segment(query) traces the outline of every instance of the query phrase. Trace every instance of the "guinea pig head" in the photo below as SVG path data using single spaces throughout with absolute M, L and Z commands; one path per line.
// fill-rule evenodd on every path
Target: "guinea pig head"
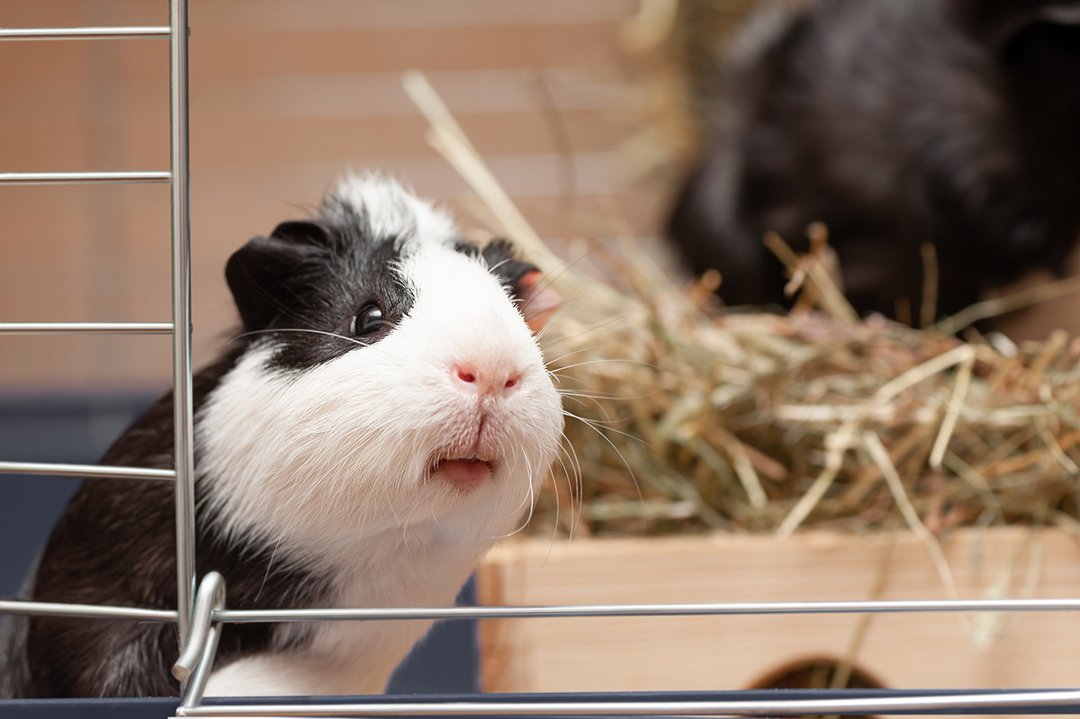
M 497 240 L 483 249 L 463 242 L 449 217 L 386 178 L 348 176 L 327 196 L 313 220 L 281 223 L 270 236 L 253 238 L 230 258 L 225 273 L 245 328 L 244 347 L 235 366 L 209 397 L 197 420 L 200 481 L 210 522 L 227 535 L 256 536 L 316 562 L 353 540 L 391 532 L 403 538 L 434 526 L 446 541 L 485 543 L 516 528 L 533 501 L 559 446 L 563 412 L 533 332 L 550 312 L 554 297 L 540 285 L 536 268 L 516 258 L 509 244 Z
M 817 0 L 788 11 L 765 14 L 742 35 L 722 78 L 712 85 L 716 109 L 701 156 L 675 199 L 667 231 L 693 270 L 718 269 L 724 278 L 719 293 L 730 304 L 786 304 L 784 270 L 761 242 L 764 232 L 777 231 L 800 252 L 809 246 L 804 234 L 810 222 L 824 222 L 840 261 L 845 293 L 860 312 L 893 314 L 905 298 L 918 318 L 925 274 L 921 245 L 934 244 L 941 281 L 935 289 L 937 313 L 949 314 L 982 298 L 985 292 L 1039 268 L 1060 272 L 1080 233 L 1080 132 L 1080 1 L 1071 0 Z

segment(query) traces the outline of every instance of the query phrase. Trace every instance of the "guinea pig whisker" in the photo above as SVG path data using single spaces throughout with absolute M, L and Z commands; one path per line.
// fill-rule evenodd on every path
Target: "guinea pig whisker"
M 618 363 L 623 363 L 634 364 L 648 369 L 661 370 L 659 366 L 654 364 L 636 360 L 620 358 L 612 358 L 608 359 L 595 359 L 558 367 L 554 369 L 548 368 L 549 373 L 556 374 L 574 368 L 599 364 Z
M 394 506 L 394 502 L 389 502 L 388 506 L 391 512 L 399 526 L 404 530 L 404 523 L 402 521 L 400 516 L 397 512 Z M 403 532 L 403 539 L 404 537 L 404 531 Z
M 564 410 L 563 411 L 564 416 L 575 419 L 583 423 L 583 425 L 591 429 L 606 442 L 616 453 L 625 467 L 633 482 L 638 495 L 639 501 L 643 501 L 643 495 L 638 481 L 631 466 L 623 453 L 613 441 L 597 425 L 597 421 L 587 419 Z M 615 432 L 624 436 L 638 441 L 645 445 L 644 440 L 619 430 L 616 430 L 610 427 L 606 427 L 608 431 Z
M 533 517 L 535 505 L 535 493 L 533 487 L 533 469 L 531 464 L 526 463 L 527 480 L 526 495 L 519 507 L 527 501 L 528 502 L 529 510 L 524 520 L 514 529 L 507 533 L 492 538 L 494 539 L 505 539 L 521 532 L 527 527 Z M 516 514 L 518 510 L 516 508 L 512 514 Z
M 532 516 L 536 499 L 535 494 L 535 489 L 533 485 L 533 479 L 532 466 L 529 462 L 527 453 L 522 445 L 516 445 L 512 444 L 511 447 L 512 456 L 517 459 L 519 448 L 521 451 L 521 460 L 524 464 L 526 468 L 527 482 L 526 491 L 521 504 L 514 510 L 516 511 L 522 506 L 528 505 L 528 517 L 525 523 L 527 525 Z
M 533 579 L 533 583 L 537 580 L 544 569 L 550 557 L 554 547 L 559 528 L 559 511 L 560 503 L 558 499 L 557 481 L 552 483 L 556 496 L 556 516 L 555 521 L 552 526 L 551 534 L 546 552 L 535 573 Z
M 535 338 L 539 342 L 547 332 L 561 316 L 565 312 L 566 312 L 573 303 L 571 300 L 563 303 L 547 321 L 543 327 L 536 333 Z M 515 304 L 522 304 L 519 299 Z
M 575 528 L 575 520 L 573 498 L 574 500 L 572 473 L 563 457 L 563 449 L 560 445 L 560 450 L 556 457 L 566 481 L 568 494 L 570 500 L 569 539 L 572 540 Z M 562 503 L 558 501 L 558 477 L 553 475 L 552 478 L 552 485 L 556 495 L 556 526 L 558 526 L 559 512 Z
M 512 258 L 508 257 L 492 265 L 486 267 L 487 271 L 494 274 L 496 271 L 504 265 L 510 262 Z M 481 260 L 484 255 L 480 255 Z
M 510 454 L 510 465 L 516 468 L 518 460 L 517 451 L 517 446 L 513 444 L 509 444 Z M 511 513 L 516 515 L 521 509 L 525 507 L 529 499 L 528 490 L 520 502 L 515 506 Z
M 533 480 L 533 469 L 531 464 L 526 463 L 527 470 L 526 472 L 528 480 L 527 485 L 527 496 L 529 508 L 526 518 L 522 525 L 521 529 L 527 527 L 534 515 L 537 498 Z
M 603 400 L 627 400 L 642 399 L 650 396 L 651 393 L 643 393 L 636 395 L 628 395 L 592 392 L 575 391 L 566 389 L 556 389 L 557 393 L 561 396 L 570 398 Z
M 553 339 L 552 344 L 573 342 L 583 337 L 589 339 L 600 339 L 620 328 L 622 324 L 627 318 L 631 317 L 631 313 L 627 312 L 612 317 L 599 324 L 588 325 L 576 332 Z M 588 350 L 588 346 L 581 346 L 577 349 L 569 351 L 563 357 Z M 569 300 L 563 303 L 562 307 L 569 307 L 575 301 Z
M 263 579 L 253 601 L 258 601 L 270 575 L 271 571 L 276 555 L 281 543 L 281 539 L 280 536 L 275 543 L 269 559 Z
M 526 462 L 528 480 L 527 495 L 529 506 L 528 515 L 524 524 L 526 528 L 535 514 L 535 510 L 539 500 L 535 478 L 536 467 L 527 461 Z M 524 446 L 522 447 L 523 457 L 525 454 Z
M 572 515 L 570 533 L 571 542 L 578 523 L 581 521 L 583 512 L 583 499 L 584 487 L 580 459 L 572 443 L 565 441 L 560 445 L 560 452 L 565 454 L 573 471 L 572 476 L 568 476 L 568 483 L 571 493 L 571 509 L 573 513 L 575 494 L 577 498 L 577 509 L 576 520 Z
M 619 423 L 619 420 L 611 419 L 596 419 L 586 418 L 575 415 L 564 409 L 563 414 L 568 417 L 603 428 L 607 430 L 621 435 L 627 438 L 644 442 L 641 438 L 621 430 L 615 429 L 615 425 Z
M 363 342 L 337 333 L 313 329 L 303 328 L 267 328 L 269 329 L 255 330 L 245 332 L 235 336 L 234 340 L 243 338 L 252 335 L 274 333 L 287 332 L 309 333 L 323 335 L 339 339 L 364 347 L 370 346 L 370 343 Z
M 567 401 L 575 403 L 584 407 L 592 406 L 603 415 L 603 421 L 612 422 L 611 408 L 599 401 L 603 399 L 612 400 L 638 399 L 647 395 L 640 395 L 639 397 L 631 398 L 622 397 L 615 395 L 609 395 L 581 393 L 556 390 L 560 397 L 565 397 Z
M 543 273 L 541 279 L 537 284 L 536 291 L 540 292 L 554 285 L 555 281 L 562 277 L 566 273 L 572 269 L 588 257 L 596 252 L 596 248 L 591 248 L 572 259 L 563 262 L 561 267 L 552 270 L 552 271 Z

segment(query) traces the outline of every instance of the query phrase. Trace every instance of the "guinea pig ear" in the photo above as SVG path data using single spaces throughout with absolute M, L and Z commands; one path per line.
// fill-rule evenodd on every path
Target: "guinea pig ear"
M 311 244 L 326 247 L 331 246 L 332 235 L 326 227 L 316 222 L 305 220 L 284 221 L 277 225 L 271 234 L 272 238 L 299 244 Z
M 997 50 L 1002 48 L 1022 31 L 1038 23 L 1069 26 L 1080 26 L 1080 3 L 1076 0 L 955 0 L 954 8 L 963 24 L 979 39 Z
M 562 302 L 556 292 L 542 282 L 543 276 L 536 266 L 516 258 L 513 247 L 507 240 L 497 239 L 487 245 L 481 253 L 491 271 L 506 285 L 511 288 L 527 324 L 534 334 L 539 332 L 555 314 Z
M 325 252 L 318 244 L 302 241 L 302 236 L 292 232 L 278 234 L 286 226 L 311 224 L 307 223 L 282 223 L 270 237 L 254 237 L 229 258 L 224 273 L 246 331 L 253 331 L 268 328 L 277 317 L 288 309 L 286 302 L 297 295 L 298 276 L 303 276 L 300 268 Z
M 527 324 L 534 334 L 539 333 L 556 314 L 561 305 L 561 297 L 549 286 L 543 284 L 543 274 L 536 268 L 522 275 L 516 287 L 518 294 L 521 299 L 521 309 Z

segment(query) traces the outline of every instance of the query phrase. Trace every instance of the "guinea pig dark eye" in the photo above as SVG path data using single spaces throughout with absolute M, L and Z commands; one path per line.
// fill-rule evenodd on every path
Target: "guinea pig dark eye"
M 377 304 L 368 304 L 353 318 L 350 329 L 351 333 L 355 336 L 361 336 L 370 334 L 379 329 L 384 323 L 382 310 Z

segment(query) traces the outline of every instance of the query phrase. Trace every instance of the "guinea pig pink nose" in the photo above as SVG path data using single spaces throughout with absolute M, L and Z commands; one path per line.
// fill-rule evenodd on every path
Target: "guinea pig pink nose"
M 451 377 L 457 387 L 464 391 L 493 396 L 508 395 L 515 391 L 521 383 L 521 373 L 515 368 L 492 365 L 484 365 L 480 363 L 459 363 L 452 366 Z

